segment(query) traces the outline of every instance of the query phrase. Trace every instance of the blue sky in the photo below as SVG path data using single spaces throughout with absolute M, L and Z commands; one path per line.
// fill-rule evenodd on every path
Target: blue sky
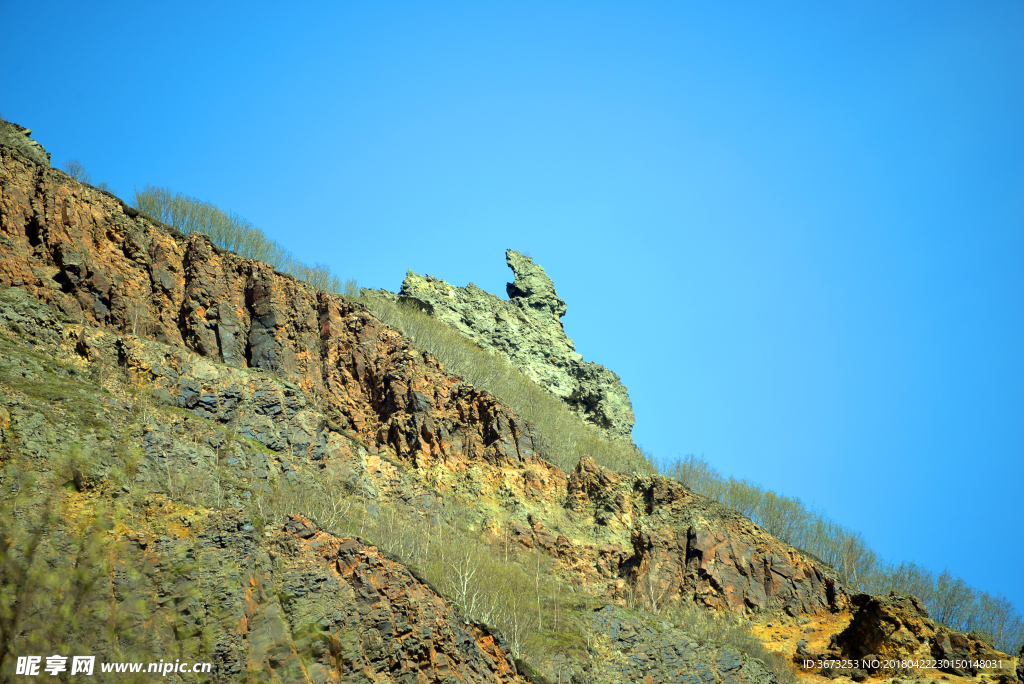
M 660 459 L 700 453 L 721 470 L 799 498 L 863 535 L 883 558 L 947 569 L 1024 607 L 1020 501 L 1024 483 L 1024 7 L 1020 2 L 782 3 L 328 3 L 299 10 L 284 4 L 238 3 L 32 3 L 0 1 L 1 114 L 31 128 L 58 165 L 73 157 L 126 198 L 147 183 L 171 187 L 242 214 L 307 262 L 320 262 L 366 286 L 397 290 L 407 268 L 504 295 L 506 247 L 527 251 L 547 269 L 568 306 L 565 327 L 585 357 L 619 372 L 634 399 L 636 440 Z

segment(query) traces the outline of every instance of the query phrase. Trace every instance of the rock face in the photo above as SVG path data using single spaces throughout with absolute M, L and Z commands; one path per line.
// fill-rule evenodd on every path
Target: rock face
M 938 670 L 960 676 L 975 676 L 983 673 L 1008 684 L 1014 680 L 1010 659 L 1004 654 L 972 636 L 951 630 L 932 621 L 923 603 L 913 596 L 893 596 L 881 597 L 858 593 L 851 598 L 854 609 L 853 616 L 847 628 L 833 638 L 833 646 L 840 657 L 860 660 L 869 655 L 883 662 L 887 660 L 936 660 Z M 1002 667 L 985 667 L 985 663 L 993 663 L 1002 662 Z
M 310 520 L 296 515 L 261 532 L 242 508 L 245 493 L 267 488 L 275 479 L 303 490 L 310 470 L 335 470 L 364 496 L 375 497 L 382 491 L 412 498 L 418 491 L 389 472 L 358 443 L 332 431 L 299 388 L 266 374 L 211 363 L 195 354 L 150 342 L 68 327 L 61 347 L 51 334 L 62 315 L 15 288 L 0 291 L 0 473 L 5 495 L 0 501 L 5 538 L 13 520 L 57 493 L 65 511 L 39 555 L 64 574 L 88 557 L 75 552 L 74 528 L 99 508 L 122 511 L 107 534 L 103 558 L 89 573 L 92 583 L 78 605 L 78 629 L 99 663 L 165 659 L 210 663 L 212 682 L 521 682 L 502 642 L 485 628 L 466 623 L 430 586 L 362 540 L 327 534 Z M 120 357 L 131 382 L 145 379 L 149 368 L 155 380 L 128 395 L 95 384 Z M 17 481 L 12 472 L 31 465 L 39 480 L 13 513 L 6 498 Z M 62 454 L 70 445 L 89 457 L 76 465 L 70 482 L 64 484 Z M 92 358 L 85 363 L 52 358 L 63 349 Z M 22 585 L 4 582 L 4 596 L 16 596 Z M 377 486 L 367 483 L 368 465 L 380 476 Z M 171 673 L 167 682 L 189 681 L 188 677 Z M 16 636 L 15 650 L 32 653 Z
M 655 590 L 667 599 L 678 596 L 713 609 L 728 608 L 758 612 L 783 610 L 791 615 L 813 614 L 846 608 L 848 599 L 830 568 L 820 566 L 758 528 L 755 524 L 732 509 L 691 492 L 679 483 L 660 476 L 635 476 L 610 472 L 584 457 L 569 478 L 565 507 L 583 518 L 580 525 L 597 540 L 628 539 L 626 551 L 609 565 L 614 556 L 605 549 L 603 563 L 595 558 L 593 567 L 615 568 L 608 576 L 656 582 Z
M 277 572 L 285 575 L 286 608 L 293 632 L 308 629 L 311 653 L 320 658 L 305 669 L 313 681 L 350 681 L 355 673 L 368 682 L 418 681 L 495 682 L 518 681 L 515 668 L 495 637 L 480 627 L 462 622 L 436 593 L 411 575 L 407 569 L 353 538 L 337 538 L 321 531 L 310 520 L 295 516 L 267 542 L 273 557 L 282 561 Z M 249 670 L 269 669 L 272 655 L 262 659 L 249 657 Z M 266 651 L 273 652 L 274 625 L 264 626 L 263 635 L 271 644 Z M 250 628 L 255 631 L 262 626 L 255 622 Z
M 455 287 L 442 280 L 409 272 L 401 287 L 400 297 L 418 302 L 426 310 L 484 348 L 499 352 L 539 385 L 568 404 L 578 415 L 615 437 L 630 440 L 634 417 L 628 393 L 617 375 L 603 366 L 583 360 L 564 331 L 561 319 L 566 314 L 566 303 L 556 294 L 552 280 L 532 259 L 514 250 L 506 250 L 506 261 L 516 278 L 507 285 L 508 302 L 471 284 L 465 287 Z
M 340 428 L 357 432 L 371 446 L 394 448 L 400 456 L 424 465 L 438 459 L 534 459 L 533 446 L 525 421 L 494 398 L 446 374 L 437 360 L 415 349 L 360 306 L 314 290 L 268 266 L 216 248 L 201 234 L 187 237 L 153 222 L 106 194 L 75 182 L 60 172 L 41 172 L 29 159 L 5 147 L 0 185 L 0 285 L 19 287 L 91 331 L 133 334 L 231 366 L 272 372 L 308 394 Z M 90 331 L 81 344 L 87 350 Z

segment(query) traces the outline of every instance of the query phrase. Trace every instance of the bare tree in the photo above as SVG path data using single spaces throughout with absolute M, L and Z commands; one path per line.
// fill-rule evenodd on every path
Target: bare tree
M 63 168 L 66 173 L 74 179 L 82 183 L 91 183 L 91 176 L 80 161 L 76 159 L 69 159 L 64 163 Z

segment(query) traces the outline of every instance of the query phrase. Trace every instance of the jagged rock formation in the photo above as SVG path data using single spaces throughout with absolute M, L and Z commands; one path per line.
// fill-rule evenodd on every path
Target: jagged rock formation
M 845 608 L 847 599 L 833 570 L 809 560 L 793 548 L 783 544 L 731 508 L 697 495 L 677 482 L 658 476 L 637 476 L 612 473 L 584 457 L 573 472 L 567 486 L 566 509 L 583 517 L 584 526 L 596 539 L 628 541 L 627 550 L 620 555 L 615 576 L 644 575 L 656 567 L 668 591 L 713 608 L 785 611 L 791 615 L 812 614 Z
M 507 287 L 508 302 L 482 290 L 471 283 L 465 287 L 455 287 L 442 280 L 409 272 L 402 284 L 399 297 L 417 302 L 426 310 L 484 348 L 500 352 L 542 388 L 561 399 L 585 420 L 601 428 L 614 437 L 630 440 L 634 417 L 627 390 L 615 373 L 598 364 L 584 361 L 564 331 L 561 319 L 566 314 L 566 304 L 556 293 L 552 282 L 543 269 L 529 257 L 511 249 L 506 251 L 506 261 L 516 277 Z
M 422 464 L 436 458 L 534 459 L 532 443 L 523 420 L 492 397 L 445 374 L 438 362 L 413 347 L 359 306 L 314 290 L 266 265 L 216 248 L 202 235 L 184 236 L 160 227 L 104 193 L 83 186 L 58 173 L 37 173 L 35 167 L 16 155 L 4 155 L 0 284 L 19 286 L 37 298 L 58 308 L 66 317 L 92 329 L 131 333 L 229 365 L 275 373 L 322 403 L 326 415 L 343 429 L 353 429 L 381 448 L 387 445 Z

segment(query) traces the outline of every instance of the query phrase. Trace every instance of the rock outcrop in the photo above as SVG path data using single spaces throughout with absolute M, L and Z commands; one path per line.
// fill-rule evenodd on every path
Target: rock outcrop
M 418 302 L 422 308 L 486 349 L 501 353 L 536 383 L 562 400 L 584 419 L 617 438 L 630 440 L 634 417 L 627 390 L 615 373 L 598 364 L 584 361 L 565 332 L 561 320 L 566 312 L 566 304 L 556 293 L 551 279 L 531 258 L 513 250 L 506 250 L 506 261 L 516 277 L 507 287 L 508 301 L 482 290 L 471 283 L 465 287 L 455 287 L 442 280 L 409 272 L 398 294 L 401 298 Z
M 37 142 L 31 139 L 31 130 L 17 124 L 0 119 L 0 146 L 16 150 L 36 164 L 45 167 L 50 167 L 50 154 Z
M 573 472 L 567 486 L 566 509 L 581 517 L 581 528 L 606 545 L 615 540 L 619 548 L 627 547 L 610 577 L 658 582 L 655 590 L 667 600 L 675 596 L 715 609 L 749 610 L 753 612 L 784 611 L 791 615 L 813 614 L 846 608 L 848 600 L 833 570 L 815 563 L 793 548 L 783 544 L 733 509 L 695 494 L 679 483 L 660 476 L 639 476 L 614 473 L 595 465 L 591 459 L 583 458 Z M 595 558 L 593 567 L 610 567 L 603 564 Z
M 876 660 L 881 663 L 902 661 L 934 661 L 938 670 L 960 676 L 988 675 L 1006 684 L 1011 684 L 1015 677 L 1009 657 L 973 636 L 954 631 L 931 620 L 923 603 L 914 596 L 876 596 L 865 594 L 857 594 L 851 597 L 853 616 L 847 628 L 833 638 L 832 644 L 839 658 Z

